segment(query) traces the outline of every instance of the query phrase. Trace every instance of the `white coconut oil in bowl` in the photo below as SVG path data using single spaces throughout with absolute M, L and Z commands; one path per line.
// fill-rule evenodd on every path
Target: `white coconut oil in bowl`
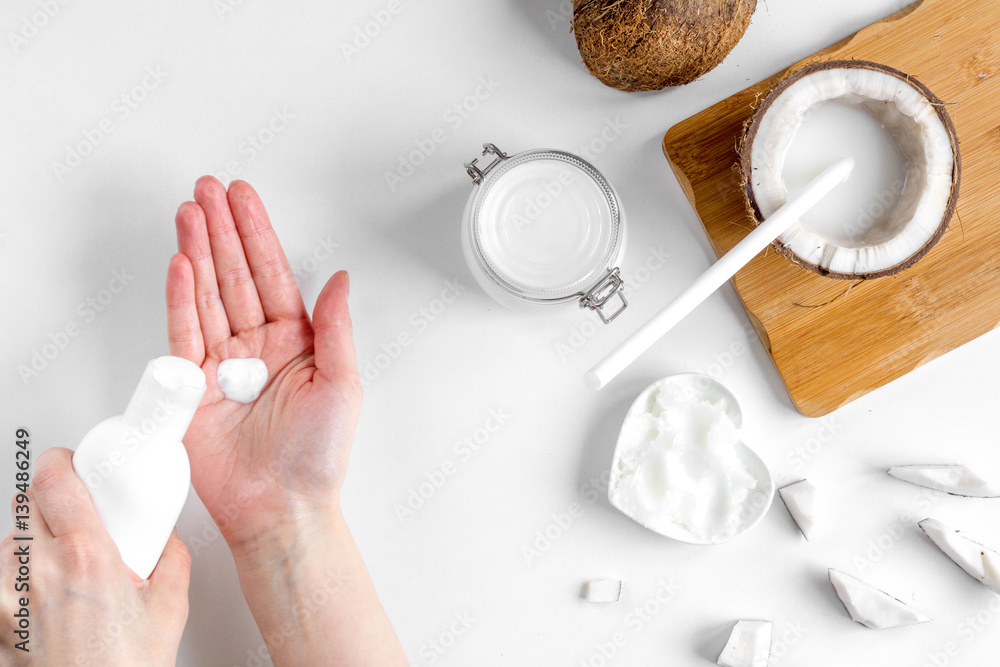
M 735 396 L 720 383 L 709 376 L 691 373 L 671 376 L 654 382 L 637 397 L 625 418 L 615 451 L 609 482 L 609 500 L 613 506 L 648 529 L 676 540 L 693 544 L 718 544 L 738 537 L 758 524 L 772 504 L 774 485 L 769 469 L 759 456 L 741 438 L 742 414 Z

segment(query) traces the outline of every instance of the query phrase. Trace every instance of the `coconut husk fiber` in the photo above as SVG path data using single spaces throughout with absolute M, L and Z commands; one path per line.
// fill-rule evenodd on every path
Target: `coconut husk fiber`
M 607 85 L 625 91 L 647 91 L 689 83 L 718 65 L 739 41 L 747 28 L 756 6 L 756 0 L 574 0 L 573 29 L 584 63 L 592 74 Z

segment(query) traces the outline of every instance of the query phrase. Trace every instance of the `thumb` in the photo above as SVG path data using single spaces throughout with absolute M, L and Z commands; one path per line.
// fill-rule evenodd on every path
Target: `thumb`
M 319 295 L 314 309 L 313 318 L 315 363 L 319 376 L 324 380 L 334 385 L 343 384 L 357 384 L 359 380 L 356 354 L 353 337 L 353 328 L 347 302 L 349 291 L 349 277 L 347 271 L 339 271 L 330 278 Z
M 152 591 L 151 598 L 159 604 L 167 605 L 174 614 L 183 611 L 185 618 L 187 613 L 187 597 L 192 559 L 189 551 L 174 529 L 170 536 L 158 562 L 148 580 Z

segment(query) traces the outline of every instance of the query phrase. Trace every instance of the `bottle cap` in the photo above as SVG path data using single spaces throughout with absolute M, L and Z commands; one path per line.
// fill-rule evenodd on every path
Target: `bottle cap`
M 181 441 L 207 388 L 205 375 L 199 366 L 188 360 L 172 356 L 164 356 L 151 360 L 148 364 L 124 414 L 125 423 L 146 437 L 154 436 L 176 442 Z

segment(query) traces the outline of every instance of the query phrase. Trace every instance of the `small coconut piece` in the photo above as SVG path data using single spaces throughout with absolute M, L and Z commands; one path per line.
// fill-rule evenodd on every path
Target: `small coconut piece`
M 724 667 L 767 667 L 770 651 L 772 628 L 772 622 L 756 620 L 741 620 L 736 623 L 732 631 L 726 646 L 717 660 L 717 664 Z
M 765 220 L 790 198 L 783 174 L 786 156 L 798 130 L 810 111 L 832 102 L 867 112 L 892 134 L 907 164 L 897 201 L 886 219 L 852 236 L 811 227 L 800 219 L 774 241 L 774 247 L 797 264 L 826 277 L 859 280 L 898 274 L 927 254 L 943 235 L 957 205 L 961 168 L 957 134 L 943 102 L 914 77 L 886 65 L 858 60 L 816 62 L 788 76 L 765 97 L 748 123 L 741 148 L 741 168 L 748 211 L 757 222 Z M 847 230 L 857 220 L 844 220 L 841 230 Z
M 937 520 L 928 518 L 918 523 L 919 527 L 938 548 L 969 575 L 995 592 L 1000 593 L 1000 578 L 996 577 L 994 572 L 986 573 L 987 561 L 992 569 L 1000 560 L 1000 554 Z
M 815 523 L 814 512 L 816 492 L 816 486 L 811 482 L 805 479 L 781 487 L 778 492 L 791 517 L 802 534 L 808 542 L 813 531 Z
M 892 467 L 888 471 L 889 475 L 901 480 L 957 496 L 984 498 L 995 498 L 1000 497 L 1000 489 L 978 475 L 975 471 L 964 465 L 909 465 Z
M 984 549 L 981 555 L 984 573 L 983 583 L 996 593 L 1000 594 L 1000 553 L 989 549 Z
M 591 602 L 616 602 L 620 599 L 620 595 L 622 590 L 622 580 L 606 579 L 608 580 L 597 580 L 588 582 L 585 586 L 584 593 L 584 598 Z
M 689 83 L 717 66 L 733 48 L 746 31 L 756 6 L 756 0 L 574 0 L 573 30 L 584 63 L 590 72 L 606 85 L 625 91 L 648 91 Z
M 829 578 L 838 596 L 853 620 L 872 629 L 882 629 L 905 626 L 928 622 L 932 619 L 895 598 L 867 583 L 844 572 L 830 568 Z

